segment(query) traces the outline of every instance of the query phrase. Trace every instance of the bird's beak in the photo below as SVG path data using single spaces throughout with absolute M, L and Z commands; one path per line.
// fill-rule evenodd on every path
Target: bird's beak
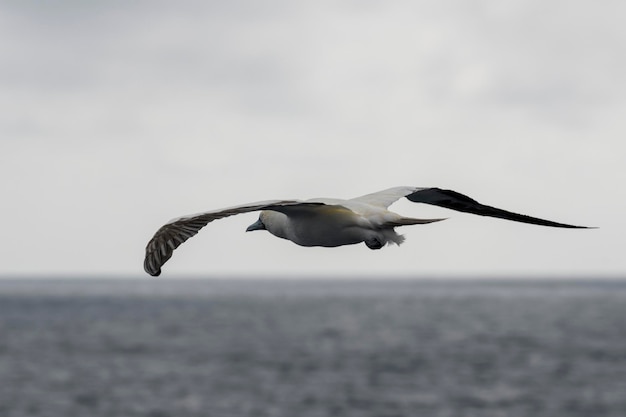
M 266 230 L 266 228 L 263 222 L 260 219 L 258 220 L 247 228 L 246 231 L 246 232 L 258 230 Z

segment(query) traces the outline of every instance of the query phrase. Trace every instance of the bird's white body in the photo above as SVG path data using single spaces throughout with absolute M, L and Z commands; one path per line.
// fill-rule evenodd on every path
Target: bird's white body
M 389 242 L 400 244 L 403 239 L 391 228 L 382 228 L 379 219 L 385 216 L 380 215 L 375 218 L 369 218 L 342 206 L 333 205 L 325 206 L 307 213 L 300 213 L 289 215 L 274 211 L 263 211 L 260 216 L 261 221 L 265 224 L 266 229 L 275 236 L 287 239 L 301 246 L 314 246 L 333 247 L 368 242 L 380 242 L 380 247 Z
M 311 246 L 334 247 L 365 242 L 371 249 L 378 249 L 389 243 L 400 244 L 404 241 L 404 237 L 395 232 L 394 227 L 402 225 L 430 223 L 444 219 L 415 219 L 402 216 L 387 209 L 383 202 L 377 201 L 368 202 L 356 199 L 347 200 L 326 198 L 305 200 L 305 203 L 321 204 L 293 210 L 285 209 L 281 211 L 262 211 L 260 217 L 265 229 L 274 235 L 291 241 L 301 246 Z M 397 189 L 404 193 L 405 187 Z

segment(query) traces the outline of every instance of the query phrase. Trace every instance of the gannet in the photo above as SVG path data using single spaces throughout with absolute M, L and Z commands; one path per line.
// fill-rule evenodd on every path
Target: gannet
M 258 220 L 248 227 L 245 231 L 265 230 L 278 237 L 286 239 L 302 246 L 336 247 L 364 242 L 369 249 L 379 249 L 388 244 L 400 245 L 405 239 L 395 231 L 396 227 L 437 222 L 446 218 L 421 219 L 403 216 L 387 209 L 391 204 L 403 197 L 413 202 L 434 205 L 462 212 L 545 226 L 576 229 L 585 229 L 589 227 L 565 224 L 512 212 L 482 204 L 471 198 L 455 191 L 432 187 L 395 187 L 381 191 L 350 199 L 317 198 L 308 200 L 271 200 L 246 204 L 174 218 L 159 228 L 147 245 L 144 263 L 145 272 L 153 276 L 159 276 L 163 265 L 171 258 L 173 251 L 210 222 L 234 215 L 261 210 Z

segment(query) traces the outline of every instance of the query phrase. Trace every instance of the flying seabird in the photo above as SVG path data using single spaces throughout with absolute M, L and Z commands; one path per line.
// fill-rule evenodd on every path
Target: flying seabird
M 159 229 L 147 245 L 144 263 L 145 272 L 153 276 L 160 275 L 162 266 L 169 260 L 175 249 L 212 221 L 238 214 L 261 210 L 258 220 L 248 227 L 246 231 L 265 230 L 278 237 L 287 239 L 301 246 L 313 246 L 334 247 L 364 242 L 369 249 L 379 249 L 388 244 L 402 244 L 404 237 L 396 233 L 395 227 L 438 222 L 445 218 L 421 219 L 406 217 L 387 210 L 392 203 L 404 197 L 413 202 L 429 204 L 463 212 L 538 225 L 563 228 L 584 229 L 588 227 L 565 224 L 511 212 L 482 204 L 467 196 L 452 190 L 426 187 L 396 187 L 348 200 L 324 198 L 318 198 L 304 201 L 298 200 L 272 200 L 246 204 L 174 218 Z

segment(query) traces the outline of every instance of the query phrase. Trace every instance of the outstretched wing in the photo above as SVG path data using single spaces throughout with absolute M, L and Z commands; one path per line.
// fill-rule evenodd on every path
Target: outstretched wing
M 303 204 L 296 200 L 272 200 L 231 207 L 224 209 L 212 211 L 180 217 L 172 220 L 160 228 L 146 246 L 146 252 L 144 262 L 144 268 L 147 273 L 153 276 L 158 276 L 161 272 L 161 268 L 171 257 L 175 249 L 187 240 L 195 235 L 205 226 L 212 221 L 238 214 L 261 210 L 277 210 L 282 207 Z
M 512 212 L 482 204 L 467 196 L 452 190 L 448 190 L 437 188 L 419 188 L 413 192 L 406 195 L 406 198 L 414 202 L 430 204 L 458 211 L 470 213 L 478 215 L 500 218 L 519 222 L 554 227 L 583 229 L 590 227 L 570 225 L 529 216 Z

